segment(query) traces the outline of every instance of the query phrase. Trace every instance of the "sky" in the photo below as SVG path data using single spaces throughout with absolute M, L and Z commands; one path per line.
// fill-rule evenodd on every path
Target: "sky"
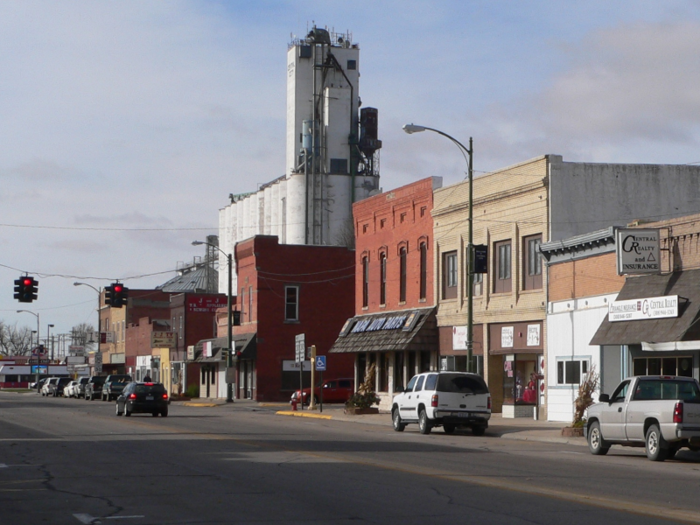
M 314 24 L 339 33 L 349 32 L 360 48 L 360 95 L 364 106 L 379 108 L 381 187 L 386 191 L 429 176 L 442 176 L 445 186 L 464 180 L 467 165 L 455 146 L 437 134 L 406 135 L 401 128 L 408 122 L 439 129 L 465 144 L 473 136 L 476 176 L 545 154 L 560 154 L 567 161 L 680 164 L 700 164 L 700 1 L 518 0 L 345 0 L 114 1 L 68 0 L 61 2 L 7 0 L 0 5 L 0 322 L 37 329 L 37 317 L 17 309 L 39 313 L 41 335 L 65 333 L 80 323 L 97 324 L 97 293 L 80 281 L 98 289 L 119 278 L 131 289 L 150 289 L 174 277 L 177 265 L 205 254 L 190 242 L 218 232 L 218 210 L 228 205 L 228 194 L 254 191 L 261 185 L 285 174 L 286 50 L 293 37 L 304 37 Z M 39 300 L 26 305 L 13 300 L 13 281 L 26 272 L 39 280 Z

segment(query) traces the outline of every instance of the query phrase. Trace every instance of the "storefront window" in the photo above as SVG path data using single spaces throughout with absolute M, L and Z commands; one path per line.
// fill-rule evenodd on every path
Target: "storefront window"
M 666 375 L 692 377 L 693 363 L 691 356 L 684 356 L 680 357 L 668 357 L 660 358 L 656 357 L 644 358 L 635 358 L 633 361 L 633 373 L 635 376 L 654 375 Z
M 537 402 L 537 355 L 513 355 L 511 356 L 504 356 L 504 379 L 503 377 L 504 401 L 505 404 L 516 404 L 535 405 Z
M 394 382 L 394 392 L 402 391 L 404 388 L 404 352 L 395 352 L 393 380 Z

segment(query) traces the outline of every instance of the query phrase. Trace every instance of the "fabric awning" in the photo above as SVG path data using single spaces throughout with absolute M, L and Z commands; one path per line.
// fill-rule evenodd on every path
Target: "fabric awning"
M 437 350 L 439 346 L 439 337 L 434 307 L 356 316 L 347 320 L 346 324 L 330 350 L 330 353 L 345 353 L 372 352 Z
M 700 310 L 700 270 L 687 270 L 664 275 L 653 275 L 634 277 L 628 277 L 617 298 L 617 301 L 673 295 L 679 296 L 679 316 L 674 318 L 667 318 L 612 322 L 605 318 L 591 341 L 590 345 L 620 345 L 641 344 L 645 350 L 673 350 L 676 345 L 660 343 L 688 342 L 700 340 L 700 323 L 698 317 Z
M 220 338 L 207 339 L 199 341 L 195 346 L 195 362 L 207 363 L 218 362 L 225 360 L 222 350 L 226 349 L 228 345 L 228 337 L 218 337 Z M 233 335 L 232 340 L 232 346 L 235 348 L 234 359 L 255 359 L 256 355 L 256 333 L 241 334 Z M 207 342 L 212 342 L 212 357 L 202 357 L 203 344 Z

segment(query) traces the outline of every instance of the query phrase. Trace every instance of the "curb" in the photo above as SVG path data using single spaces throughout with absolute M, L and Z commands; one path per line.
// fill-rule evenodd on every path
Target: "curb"
M 186 402 L 182 402 L 182 406 L 197 407 L 215 407 L 220 405 L 216 403 L 206 403 Z
M 329 415 L 300 412 L 301 411 L 277 411 L 276 414 L 277 415 L 313 418 L 318 419 L 323 419 L 330 420 L 333 416 Z

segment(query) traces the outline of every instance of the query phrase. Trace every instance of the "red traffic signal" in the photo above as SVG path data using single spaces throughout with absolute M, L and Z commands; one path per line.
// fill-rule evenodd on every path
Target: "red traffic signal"
M 105 304 L 109 305 L 113 307 L 120 308 L 125 304 L 128 297 L 128 288 L 124 287 L 122 283 L 116 282 L 105 288 Z
M 38 281 L 31 276 L 24 276 L 14 281 L 15 286 L 14 289 L 14 298 L 21 302 L 29 303 L 38 298 Z

